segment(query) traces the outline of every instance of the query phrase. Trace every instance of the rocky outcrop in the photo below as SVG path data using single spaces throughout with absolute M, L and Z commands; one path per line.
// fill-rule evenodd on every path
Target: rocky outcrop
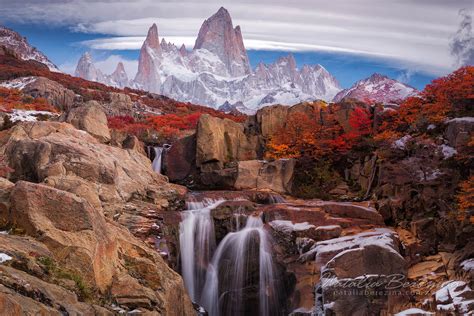
M 61 111 L 66 111 L 72 108 L 76 99 L 76 95 L 73 91 L 66 88 L 60 84 L 56 82 L 46 78 L 42 77 L 38 77 L 33 81 L 25 86 L 22 90 L 24 94 L 32 96 L 34 98 L 43 98 L 47 100 L 52 105 Z
M 202 115 L 199 121 L 196 133 L 196 164 L 203 172 L 221 169 L 223 169 L 228 162 L 257 159 L 257 138 L 254 136 L 247 136 L 244 132 L 244 126 L 228 119 L 221 119 L 207 115 Z
M 141 235 L 135 230 L 138 222 L 142 221 L 146 227 L 153 227 L 158 219 L 159 211 L 176 208 L 175 200 L 185 193 L 181 188 L 168 184 L 165 178 L 153 172 L 149 160 L 139 152 L 112 147 L 102 144 L 92 136 L 65 123 L 37 122 L 18 124 L 1 138 L 2 153 L 15 170 L 9 176 L 16 184 L 3 181 L 0 190 L 1 207 L 7 210 L 0 212 L 0 225 L 21 236 L 0 234 L 0 252 L 6 260 L 1 266 L 0 291 L 0 310 L 8 310 L 7 314 L 23 314 L 33 310 L 51 314 L 62 312 L 85 314 L 111 314 L 120 309 L 124 312 L 136 309 L 144 313 L 154 313 L 170 315 L 190 315 L 194 312 L 179 275 L 171 270 L 153 247 L 148 246 L 129 232 L 135 232 L 139 237 L 148 238 L 149 234 Z
M 400 286 L 394 289 L 393 284 L 394 276 L 404 281 L 407 271 L 407 266 L 406 262 L 399 252 L 398 238 L 390 230 L 378 229 L 373 232 L 369 232 L 347 237 L 343 237 L 317 243 L 315 247 L 317 264 L 322 266 L 321 271 L 321 281 L 319 290 L 320 296 L 319 307 L 325 314 L 356 315 L 362 315 L 370 313 L 377 313 L 390 312 L 390 302 L 396 301 L 401 294 L 397 294 L 396 289 L 401 293 L 404 289 Z M 370 297 L 365 295 L 365 291 L 377 293 Z
M 292 183 L 294 170 L 296 161 L 292 159 L 287 160 L 278 160 L 271 162 L 258 160 L 242 161 L 238 162 L 238 172 L 234 188 L 240 190 L 254 189 L 261 190 L 271 190 L 275 192 L 283 194 L 290 193 L 292 190 Z
M 90 101 L 83 105 L 73 108 L 64 115 L 61 120 L 70 123 L 79 129 L 87 132 L 102 142 L 106 142 L 110 141 L 111 137 L 110 132 L 108 126 L 107 118 L 105 114 L 102 110 L 99 104 L 95 101 Z
M 164 172 L 172 182 L 182 182 L 188 179 L 188 184 L 191 185 L 190 181 L 193 181 L 192 176 L 197 173 L 196 162 L 196 134 L 182 138 L 175 142 L 173 144 L 170 149 L 165 151 L 163 157 L 163 168 Z
M 449 146 L 461 151 L 462 148 L 466 148 L 474 132 L 474 118 L 470 117 L 466 117 L 464 118 L 459 118 L 453 119 L 447 122 L 447 127 L 445 131 L 445 135 L 444 135 L 448 142 Z

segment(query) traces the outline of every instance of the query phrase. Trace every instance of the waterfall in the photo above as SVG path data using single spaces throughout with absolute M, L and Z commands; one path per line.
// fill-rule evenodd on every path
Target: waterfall
M 214 225 L 210 214 L 211 210 L 224 201 L 207 199 L 201 202 L 187 202 L 187 211 L 182 212 L 183 221 L 180 224 L 180 245 L 182 274 L 186 287 L 191 298 L 195 302 L 199 302 L 201 292 L 204 286 L 205 277 L 208 265 L 211 259 L 212 254 L 216 247 L 215 242 Z
M 152 163 L 152 167 L 155 172 L 160 173 L 161 173 L 162 159 L 163 148 L 161 147 L 154 147 L 155 155 L 155 157 Z
M 271 252 L 271 245 L 261 217 L 251 216 L 245 219 L 243 214 L 235 214 L 236 225 L 237 231 L 228 233 L 216 248 L 214 226 L 210 211 L 223 201 L 206 200 L 202 202 L 188 202 L 188 210 L 183 212 L 183 219 L 180 225 L 180 238 L 182 273 L 185 285 L 193 301 L 204 307 L 208 312 L 210 316 L 245 315 L 276 315 L 279 311 L 279 304 L 275 279 L 275 274 Z

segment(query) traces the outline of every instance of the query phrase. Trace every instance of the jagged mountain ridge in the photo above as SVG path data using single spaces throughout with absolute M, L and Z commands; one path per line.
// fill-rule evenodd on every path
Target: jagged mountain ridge
M 383 75 L 375 73 L 368 78 L 356 82 L 352 87 L 340 91 L 334 98 L 333 102 L 338 102 L 344 99 L 355 99 L 366 102 L 389 103 L 397 103 L 408 97 L 418 95 L 418 90 L 412 87 Z
M 158 28 L 155 23 L 149 30 L 140 52 L 138 72 L 130 86 L 164 95 L 175 99 L 217 108 L 226 103 L 235 104 L 241 102 L 250 113 L 263 106 L 277 103 L 290 105 L 303 101 L 318 99 L 330 101 L 341 89 L 336 79 L 321 65 L 312 66 L 306 65 L 299 70 L 292 55 L 284 57 L 269 65 L 261 64 L 252 71 L 243 41 L 241 30 L 239 26 L 234 27 L 229 12 L 221 7 L 218 12 L 204 21 L 193 49 L 187 51 L 184 45 L 179 48 L 173 44 L 159 40 Z M 106 78 L 97 78 L 99 82 L 110 84 Z
M 0 46 L 4 46 L 14 52 L 20 59 L 25 60 L 34 60 L 44 64 L 52 71 L 59 72 L 59 69 L 41 52 L 34 47 L 30 45 L 25 37 L 23 37 L 18 33 L 6 27 L 0 26 Z
M 76 76 L 87 80 L 92 81 L 103 83 L 113 87 L 122 88 L 132 85 L 125 70 L 123 63 L 119 62 L 114 72 L 110 75 L 103 74 L 100 69 L 99 69 L 94 65 L 92 57 L 87 51 L 79 60 L 74 74 Z

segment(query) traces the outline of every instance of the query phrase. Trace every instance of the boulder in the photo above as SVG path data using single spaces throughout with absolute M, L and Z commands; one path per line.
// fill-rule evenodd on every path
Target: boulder
M 22 243 L 17 240 L 7 243 L 6 252 L 20 258 L 33 256 L 47 258 L 63 271 L 56 276 L 73 275 L 73 281 L 80 282 L 83 293 L 85 287 L 104 295 L 111 289 L 111 294 L 116 302 L 120 302 L 121 306 L 130 309 L 141 308 L 166 314 L 177 315 L 192 313 L 192 305 L 185 293 L 181 278 L 169 268 L 157 253 L 130 234 L 127 230 L 116 224 L 110 222 L 102 215 L 101 210 L 93 207 L 84 199 L 74 194 L 43 185 L 18 180 L 11 194 L 12 206 L 9 216 L 10 225 L 41 242 L 35 247 L 35 242 Z M 180 301 L 175 301 L 178 296 Z M 4 283 L 0 278 L 0 283 Z
M 270 106 L 258 110 L 256 114 L 257 124 L 259 125 L 261 134 L 265 139 L 273 135 L 279 130 L 285 126 L 289 108 L 288 106 L 278 105 Z
M 465 118 L 456 118 L 451 120 L 447 122 L 447 126 L 445 132 L 445 137 L 448 141 L 448 144 L 459 151 L 468 144 L 472 137 L 474 132 L 474 119 L 471 117 L 467 117 Z
M 70 190 L 92 202 L 95 201 L 104 204 L 122 203 L 133 199 L 154 202 L 158 206 L 167 207 L 180 196 L 178 186 L 169 184 L 165 177 L 152 171 L 150 159 L 132 150 L 126 150 L 102 144 L 92 136 L 76 129 L 71 124 L 52 122 L 30 122 L 18 124 L 10 130 L 8 137 L 4 138 L 1 144 L 2 151 L 10 165 L 14 170 L 9 176 L 13 181 L 22 180 L 47 183 L 51 186 L 65 190 Z
M 145 149 L 144 143 L 139 140 L 136 136 L 132 135 L 127 135 L 122 144 L 122 148 L 127 149 L 129 149 L 137 152 L 145 156 L 147 156 Z
M 367 315 L 372 313 L 381 314 L 391 314 L 391 302 L 396 301 L 404 291 L 404 287 L 395 287 L 392 280 L 406 281 L 407 263 L 399 252 L 399 244 L 396 234 L 390 230 L 381 228 L 373 231 L 329 240 L 317 243 L 315 247 L 316 254 L 316 263 L 321 266 L 321 281 L 319 289 L 322 298 L 318 303 L 325 314 L 346 315 Z
M 121 115 L 132 115 L 133 111 L 133 103 L 131 99 L 127 94 L 114 92 L 110 92 L 109 95 L 110 103 L 102 106 L 104 110 L 108 116 Z
M 235 161 L 256 159 L 258 143 L 256 136 L 247 136 L 244 132 L 244 125 L 228 119 L 221 119 L 205 114 L 200 117 L 197 128 L 196 135 L 196 165 L 203 171 L 208 171 L 222 169 L 227 163 Z
M 84 105 L 73 108 L 62 117 L 61 120 L 62 121 L 70 123 L 79 129 L 87 132 L 102 142 L 108 142 L 111 138 L 110 131 L 109 131 L 107 118 L 100 106 L 96 101 L 89 101 Z
M 238 172 L 236 181 L 234 185 L 235 189 L 242 190 L 248 189 L 271 190 L 280 193 L 291 193 L 293 176 L 296 161 L 293 159 L 283 159 L 270 162 L 258 160 L 239 161 L 238 166 Z
M 174 142 L 170 149 L 164 151 L 163 160 L 163 168 L 164 172 L 172 182 L 179 182 L 184 180 L 194 172 L 196 168 L 195 166 L 196 160 L 196 134 L 179 139 L 178 141 Z
M 25 95 L 29 95 L 35 98 L 43 98 L 47 100 L 51 105 L 55 106 L 58 110 L 63 111 L 67 111 L 73 107 L 76 98 L 76 94 L 73 91 L 66 88 L 57 82 L 43 77 L 38 77 L 38 78 L 25 86 L 22 91 Z

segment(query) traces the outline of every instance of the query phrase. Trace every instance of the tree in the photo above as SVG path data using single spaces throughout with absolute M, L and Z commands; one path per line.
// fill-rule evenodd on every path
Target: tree
M 457 196 L 458 206 L 459 210 L 458 219 L 464 220 L 466 216 L 468 211 L 474 210 L 474 176 L 470 176 L 468 179 L 460 183 L 459 188 L 459 192 Z M 474 216 L 470 216 L 470 220 L 474 224 Z

